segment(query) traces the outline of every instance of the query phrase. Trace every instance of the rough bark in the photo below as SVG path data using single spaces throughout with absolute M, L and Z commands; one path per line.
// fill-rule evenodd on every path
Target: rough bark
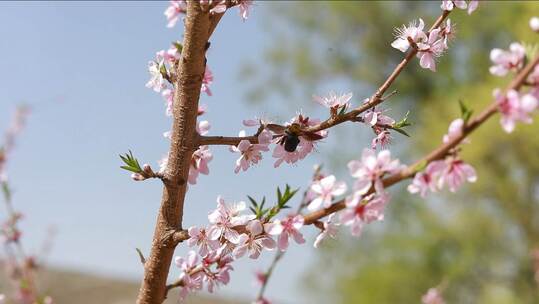
M 145 264 L 144 278 L 139 293 L 137 304 L 158 304 L 164 301 L 166 294 L 166 283 L 175 247 L 174 234 L 182 229 L 182 222 L 184 201 L 187 188 L 186 184 L 193 151 L 196 149 L 196 123 L 199 97 L 205 66 L 205 48 L 208 37 L 210 23 L 209 13 L 202 11 L 199 1 L 189 1 L 185 23 L 185 29 L 182 54 L 180 61 L 177 67 L 175 83 L 172 134 L 167 167 L 165 172 L 163 193 L 152 244 L 151 253 Z

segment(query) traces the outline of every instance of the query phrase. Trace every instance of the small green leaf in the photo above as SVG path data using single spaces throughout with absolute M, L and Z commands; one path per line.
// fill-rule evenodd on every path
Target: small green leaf
M 9 202 L 10 200 L 11 202 L 11 192 L 9 186 L 7 182 L 2 182 L 2 190 L 5 200 Z
M 461 116 L 465 123 L 469 120 L 473 112 L 473 110 L 469 109 L 465 103 L 461 100 L 459 100 L 459 105 L 461 113 Z
M 254 200 L 251 196 L 247 196 L 252 205 L 256 208 L 258 208 L 258 204 L 257 204 L 256 200 Z
M 407 132 L 402 129 L 401 129 L 396 128 L 392 129 L 399 133 L 408 137 L 410 137 L 410 136 Z

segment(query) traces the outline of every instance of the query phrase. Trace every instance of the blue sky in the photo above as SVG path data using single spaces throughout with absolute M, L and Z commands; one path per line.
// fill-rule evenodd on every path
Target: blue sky
M 167 2 L 56 2 L 52 3 L 0 2 L 0 131 L 4 130 L 16 105 L 23 102 L 31 105 L 32 111 L 27 128 L 21 136 L 8 169 L 15 191 L 14 204 L 27 215 L 23 223 L 25 240 L 31 249 L 37 250 L 51 225 L 57 230 L 53 248 L 48 259 L 52 266 L 136 280 L 140 279 L 142 272 L 135 247 L 148 254 L 162 188 L 158 181 L 139 183 L 131 181 L 128 174 L 119 169 L 119 154 L 131 149 L 140 160 L 154 165 L 166 152 L 168 144 L 161 134 L 169 128 L 170 120 L 164 116 L 164 106 L 161 97 L 143 86 L 149 78 L 145 66 L 159 49 L 168 48 L 171 41 L 181 39 L 182 28 L 167 29 L 163 13 Z M 239 69 L 246 58 L 261 62 L 260 54 L 270 43 L 260 21 L 268 9 L 262 1 L 255 7 L 250 19 L 244 23 L 235 9 L 226 14 L 213 37 L 208 59 L 215 76 L 212 97 L 203 96 L 201 100 L 209 109 L 206 119 L 212 123 L 210 134 L 235 135 L 242 127 L 241 120 L 261 114 L 272 116 L 281 100 L 271 100 L 254 108 L 245 102 L 245 87 L 238 79 Z M 199 183 L 191 188 L 187 196 L 184 222 L 185 226 L 206 224 L 208 211 L 214 208 L 216 196 L 220 194 L 229 200 L 244 200 L 247 194 L 257 197 L 274 195 L 275 187 L 287 183 L 297 187 L 304 186 L 318 157 L 312 157 L 292 167 L 283 166 L 274 171 L 269 153 L 262 165 L 239 175 L 233 173 L 235 157 L 226 147 L 213 147 L 214 159 L 210 164 L 211 175 L 199 177 Z M 309 244 L 301 247 L 293 246 L 277 270 L 268 290 L 269 297 L 292 303 L 303 303 L 298 282 L 315 255 Z M 231 284 L 221 290 L 220 294 L 253 297 L 253 272 L 268 265 L 273 252 L 258 260 L 238 262 Z M 312 229 L 307 240 L 311 243 L 314 237 Z M 186 253 L 182 245 L 177 254 Z

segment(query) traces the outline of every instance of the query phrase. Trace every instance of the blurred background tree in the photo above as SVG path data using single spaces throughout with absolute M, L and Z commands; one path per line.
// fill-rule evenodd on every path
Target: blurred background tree
M 447 303 L 539 303 L 539 289 L 535 281 L 531 251 L 539 246 L 539 148 L 538 123 L 519 127 L 511 136 L 503 133 L 496 117 L 471 137 L 472 143 L 463 147 L 463 158 L 475 166 L 479 176 L 478 182 L 463 189 L 457 194 L 443 194 L 424 200 L 405 192 L 404 185 L 390 191 L 393 197 L 384 224 L 368 226 L 359 240 L 353 240 L 343 235 L 340 240 L 324 247 L 310 273 L 306 274 L 305 287 L 315 303 L 419 303 L 422 294 L 432 286 L 440 285 Z M 342 92 L 353 91 L 355 105 L 371 95 L 404 55 L 390 46 L 393 28 L 421 17 L 429 27 L 440 13 L 439 2 L 336 1 L 331 2 L 279 2 L 271 5 L 272 13 L 266 22 L 272 45 L 268 45 L 263 62 L 246 64 L 241 74 L 252 85 L 247 98 L 254 102 L 263 102 L 272 94 L 278 95 L 289 104 L 281 110 L 292 117 L 292 111 L 308 103 L 313 93 L 320 95 L 331 89 L 342 88 Z M 539 15 L 539 2 L 480 2 L 479 9 L 470 16 L 460 9 L 449 16 L 457 28 L 456 39 L 446 54 L 438 60 L 437 73 L 421 69 L 416 59 L 408 66 L 392 88 L 399 92 L 382 107 L 391 109 L 389 115 L 398 119 L 409 109 L 414 126 L 411 139 L 394 134 L 394 148 L 401 160 L 410 161 L 417 158 L 439 144 L 451 120 L 459 116 L 458 99 L 463 100 L 478 113 L 491 99 L 492 88 L 505 86 L 511 78 L 498 79 L 488 73 L 490 50 L 495 47 L 507 49 L 511 41 L 536 42 L 538 36 L 530 30 L 528 24 L 530 17 Z M 362 148 L 368 147 L 373 136 L 366 127 L 348 124 L 336 130 L 326 144 L 320 145 L 320 154 L 328 167 L 344 176 L 347 161 L 358 156 Z M 274 67 L 263 74 L 256 68 L 257 63 Z M 316 104 L 306 109 L 317 114 Z

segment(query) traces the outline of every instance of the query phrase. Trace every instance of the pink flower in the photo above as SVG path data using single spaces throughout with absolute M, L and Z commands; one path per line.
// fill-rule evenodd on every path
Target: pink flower
M 168 23 L 166 27 L 171 28 L 175 26 L 181 14 L 185 14 L 187 9 L 187 4 L 185 0 L 173 1 L 175 0 L 171 1 L 170 2 L 170 3 L 166 10 L 165 9 L 164 15 L 166 16 Z
M 208 164 L 213 158 L 212 153 L 209 151 L 208 146 L 200 146 L 193 154 L 189 171 L 188 182 L 193 185 L 197 183 L 196 182 L 199 174 L 209 175 L 209 170 Z
M 199 255 L 203 257 L 207 255 L 210 251 L 219 248 L 219 241 L 215 240 L 210 240 L 204 228 L 200 228 L 193 226 L 188 229 L 188 235 L 191 237 L 187 241 L 188 246 L 191 247 L 195 246 L 195 245 L 199 247 Z
M 264 233 L 264 228 L 259 220 L 254 220 L 249 222 L 246 226 L 246 228 L 249 234 L 244 234 L 240 235 L 238 244 L 236 248 L 234 249 L 233 254 L 236 259 L 242 257 L 246 253 L 250 251 L 249 258 L 253 259 L 257 259 L 263 249 L 271 250 L 276 247 L 276 243 L 271 237 Z
M 465 163 L 461 160 L 457 158 L 453 157 L 448 157 L 445 161 L 446 165 L 439 178 L 438 183 L 438 187 L 441 188 L 445 184 L 447 184 L 451 192 L 454 192 L 466 181 L 473 183 L 477 180 L 477 176 L 474 168 L 470 165 Z
M 422 304 L 443 304 L 445 303 L 440 293 L 437 288 L 430 288 L 426 294 L 422 296 Z
M 457 138 L 461 136 L 464 125 L 464 121 L 461 117 L 457 119 L 453 120 L 450 125 L 448 130 L 448 134 L 444 135 L 443 138 L 443 142 L 446 143 Z
M 241 140 L 237 147 L 232 145 L 230 149 L 233 152 L 237 152 L 241 154 L 240 158 L 236 162 L 236 166 L 234 172 L 237 173 L 241 170 L 246 171 L 251 164 L 257 164 L 262 158 L 262 152 L 269 151 L 268 145 L 271 143 L 272 137 L 272 132 L 264 130 L 258 135 L 258 144 L 252 144 L 247 140 Z
M 370 149 L 364 149 L 362 155 L 361 160 L 353 160 L 348 163 L 348 166 L 351 176 L 357 179 L 354 185 L 354 190 L 364 195 L 373 185 L 378 193 L 383 192 L 383 185 L 381 179 L 386 173 L 394 173 L 401 169 L 401 166 L 398 159 L 391 161 L 390 150 L 382 150 L 376 155 L 374 151 Z
M 161 72 L 161 67 L 163 63 L 161 62 L 150 61 L 148 64 L 148 70 L 151 76 L 150 80 L 146 83 L 146 87 L 148 88 L 152 88 L 154 91 L 159 92 L 164 88 L 165 88 L 164 78 Z
M 525 48 L 520 44 L 515 42 L 510 45 L 509 51 L 505 51 L 501 49 L 495 48 L 491 50 L 490 57 L 491 61 L 495 64 L 489 68 L 491 74 L 498 76 L 504 76 L 511 70 L 516 70 L 522 68 L 525 57 Z
M 530 28 L 535 32 L 539 32 L 539 18 L 534 16 L 530 19 L 529 24 Z
M 390 126 L 394 124 L 395 120 L 390 117 L 383 114 L 383 112 L 388 111 L 386 110 L 376 110 L 372 108 L 366 112 L 363 117 L 364 122 L 372 126 Z M 368 99 L 365 100 L 368 101 Z
M 443 38 L 439 38 L 440 31 L 439 27 L 430 32 L 428 39 L 425 43 L 421 42 L 417 43 L 418 49 L 418 53 L 417 55 L 420 59 L 420 66 L 426 69 L 429 69 L 434 72 L 436 71 L 435 58 L 439 57 L 442 55 L 446 45 Z
M 252 0 L 241 0 L 239 4 L 239 7 L 240 15 L 243 21 L 247 20 L 249 13 L 250 7 L 252 6 L 253 2 Z
M 315 146 L 315 142 L 310 140 L 303 136 L 299 136 L 299 143 L 296 150 L 293 152 L 289 152 L 284 149 L 283 145 L 276 145 L 272 155 L 274 158 L 278 158 L 274 164 L 274 167 L 278 167 L 283 162 L 290 164 L 297 162 L 299 160 L 303 159 L 310 153 L 314 150 Z M 317 119 L 312 120 L 308 117 L 305 117 L 301 114 L 296 115 L 289 124 L 298 124 L 302 128 L 313 126 L 319 123 L 321 121 Z M 324 130 L 315 133 L 323 137 L 327 137 L 328 132 Z M 274 141 L 278 141 L 283 137 L 278 137 Z M 284 133 L 282 136 L 286 136 Z
M 278 239 L 277 243 L 278 247 L 281 251 L 285 251 L 288 247 L 289 241 L 289 237 L 293 238 L 297 244 L 302 244 L 306 242 L 299 230 L 304 224 L 304 218 L 300 215 L 290 215 L 282 221 L 276 220 L 273 222 L 265 224 L 265 230 L 271 235 L 278 235 Z
M 351 232 L 353 236 L 360 236 L 363 226 L 374 221 L 382 221 L 384 218 L 384 210 L 386 205 L 389 201 L 389 196 L 384 193 L 377 195 L 372 194 L 366 198 L 363 198 L 359 192 L 355 192 L 352 196 L 346 199 L 346 209 L 341 212 L 340 219 L 341 223 L 348 226 L 351 226 Z M 368 202 L 363 203 L 365 199 Z
M 321 204 L 325 209 L 331 205 L 333 197 L 341 195 L 346 192 L 347 186 L 345 182 L 341 181 L 336 181 L 336 177 L 334 175 L 330 175 L 312 183 L 310 190 L 314 197 L 308 206 L 308 210 L 316 210 Z
M 236 204 L 226 205 L 224 200 L 220 195 L 217 199 L 217 208 L 208 215 L 209 222 L 213 225 L 208 230 L 208 238 L 211 240 L 217 240 L 222 236 L 230 242 L 234 244 L 238 244 L 240 240 L 240 235 L 233 227 L 247 223 L 250 220 L 254 219 L 255 215 L 241 215 L 240 213 L 246 209 L 245 202 L 240 201 Z
M 502 116 L 500 122 L 504 130 L 508 133 L 510 133 L 514 130 L 516 122 L 521 122 L 529 124 L 533 121 L 529 114 L 538 108 L 538 102 L 537 98 L 530 94 L 526 94 L 520 97 L 516 90 L 509 90 L 505 97 L 498 88 L 493 93 L 493 94 L 498 104 L 498 109 Z
M 371 142 L 371 147 L 374 151 L 378 145 L 383 149 L 387 149 L 391 143 L 392 141 L 391 134 L 388 130 L 384 128 L 375 127 L 372 128 L 377 135 Z
M 442 0 L 441 9 L 447 11 L 452 11 L 455 6 L 458 8 L 462 9 L 466 9 L 467 7 L 467 5 L 465 1 L 463 0 L 452 0 L 454 1 L 448 0 Z
M 212 96 L 212 93 L 209 86 L 213 83 L 213 74 L 207 65 L 206 67 L 203 79 L 202 81 L 201 92 L 205 92 L 208 96 Z
M 166 116 L 172 116 L 173 108 L 173 103 L 174 91 L 170 89 L 165 89 L 161 93 L 166 102 L 166 113 L 165 111 Z
M 335 223 L 334 221 L 335 213 L 332 213 L 329 217 L 327 221 L 323 223 L 323 231 L 317 236 L 313 245 L 316 248 L 318 248 L 321 242 L 328 236 L 332 238 L 335 238 L 338 231 L 338 229 L 339 223 Z
M 451 24 L 451 20 L 449 18 L 446 20 L 446 24 L 445 27 L 442 28 L 440 34 L 443 38 L 443 47 L 444 49 L 448 49 L 449 47 L 449 40 L 453 39 L 455 34 L 454 31 L 455 33 L 454 25 Z
M 479 4 L 479 0 L 471 0 L 468 5 L 468 9 L 467 11 L 468 15 L 471 15 L 477 8 Z
M 338 109 L 339 108 L 344 107 L 345 109 L 349 107 L 350 106 L 350 102 L 349 102 L 353 95 L 351 92 L 349 93 L 338 96 L 334 92 L 330 92 L 327 97 L 322 97 L 315 95 L 313 95 L 313 100 L 320 104 L 321 105 L 331 109 L 332 108 Z
M 175 264 L 182 272 L 180 275 L 180 279 L 183 283 L 182 288 L 180 292 L 180 298 L 183 299 L 191 292 L 202 289 L 202 278 L 199 273 L 191 274 L 197 265 L 198 261 L 198 257 L 195 251 L 189 251 L 187 258 L 186 260 L 182 257 L 175 257 Z
M 420 193 L 421 197 L 425 197 L 429 189 L 432 192 L 436 192 L 438 187 L 437 179 L 446 167 L 445 161 L 434 161 L 430 163 L 427 167 L 424 172 L 420 172 L 415 175 L 412 184 L 409 185 L 407 189 L 410 193 Z
M 426 35 L 423 31 L 424 27 L 424 23 L 422 19 L 419 19 L 419 24 L 416 23 L 416 21 L 412 21 L 408 26 L 404 25 L 400 28 L 396 28 L 395 31 L 396 40 L 394 40 L 391 44 L 392 47 L 397 49 L 402 52 L 406 52 L 410 46 L 408 39 L 409 38 L 416 43 L 427 39 Z
M 253 119 L 246 119 L 242 121 L 243 125 L 247 127 L 259 127 L 273 122 L 264 118 L 260 118 L 256 117 Z
M 211 9 L 210 8 L 210 13 L 214 14 L 218 14 L 223 13 L 227 10 L 226 1 L 224 0 L 219 1 L 219 2 L 211 0 L 210 0 L 210 4 L 217 2 L 217 4 Z
M 197 132 L 201 135 L 206 135 L 209 131 L 211 127 L 209 121 L 199 121 L 196 127 Z
M 173 44 L 167 51 L 163 50 L 157 52 L 156 55 L 156 61 L 158 62 L 162 62 L 170 64 L 172 64 L 181 57 L 177 47 Z

